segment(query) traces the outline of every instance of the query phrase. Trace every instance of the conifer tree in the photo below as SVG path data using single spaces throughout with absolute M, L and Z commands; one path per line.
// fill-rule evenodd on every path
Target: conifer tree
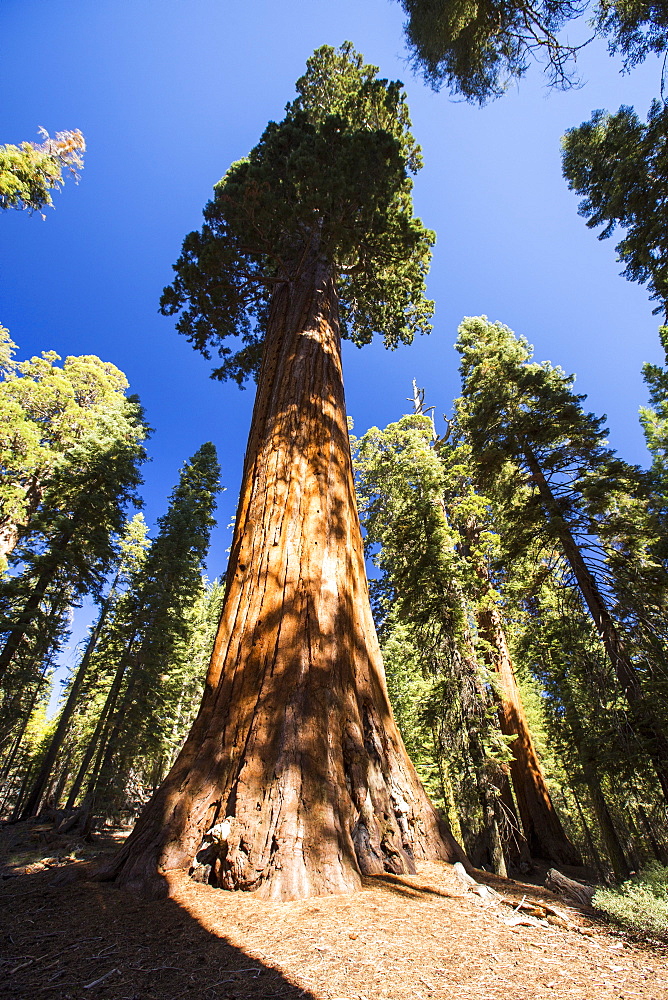
M 167 513 L 158 519 L 159 532 L 151 544 L 144 561 L 131 580 L 124 611 L 126 618 L 123 631 L 132 638 L 123 651 L 117 670 L 122 670 L 118 699 L 108 718 L 109 736 L 100 761 L 100 770 L 88 787 L 88 795 L 95 795 L 102 804 L 120 796 L 136 760 L 144 758 L 156 763 L 172 734 L 175 711 L 173 701 L 183 667 L 182 659 L 188 648 L 195 625 L 193 610 L 201 598 L 203 589 L 202 571 L 208 548 L 219 484 L 220 472 L 214 445 L 206 442 L 182 468 L 179 481 L 172 492 Z
M 456 847 L 427 800 L 392 720 L 369 603 L 354 492 L 341 376 L 340 335 L 362 346 L 379 331 L 389 348 L 427 330 L 431 306 L 423 294 L 432 236 L 412 214 L 410 174 L 421 165 L 401 85 L 380 79 L 348 43 L 337 51 L 325 45 L 312 56 L 282 123 L 270 123 L 256 148 L 227 172 L 206 209 L 204 229 L 186 238 L 173 285 L 162 298 L 165 312 L 181 312 L 178 328 L 201 350 L 217 349 L 223 360 L 217 375 L 239 379 L 259 370 L 258 388 L 228 569 L 226 598 L 200 714 L 176 763 L 108 873 L 126 884 L 161 884 L 159 874 L 170 868 L 184 868 L 222 888 L 251 890 L 266 898 L 295 898 L 357 889 L 362 873 L 413 871 L 415 856 L 456 857 Z M 242 338 L 236 354 L 227 343 L 229 334 Z
M 64 182 L 63 173 L 66 169 L 78 181 L 78 172 L 83 166 L 83 154 L 86 148 L 84 137 L 79 130 L 57 132 L 55 138 L 50 138 L 45 129 L 39 129 L 43 139 L 43 143 L 24 142 L 19 146 L 11 144 L 0 146 L 0 209 L 14 208 L 27 210 L 31 213 L 53 205 L 51 191 L 60 189 Z
M 584 785 L 605 852 L 618 879 L 629 877 L 630 869 L 618 825 L 613 817 L 603 779 L 607 774 L 618 790 L 622 786 L 628 795 L 627 777 L 637 769 L 638 747 L 632 737 L 630 747 L 623 702 L 609 676 L 609 664 L 579 595 L 571 588 L 558 583 L 558 565 L 541 575 L 540 582 L 525 580 L 525 594 L 529 590 L 518 639 L 518 652 L 540 683 L 552 745 L 556 748 L 575 784 Z
M 436 751 L 449 749 L 456 771 L 467 770 L 476 788 L 481 822 L 467 823 L 460 808 L 460 825 L 467 827 L 466 846 L 472 857 L 506 875 L 499 825 L 497 793 L 493 778 L 500 773 L 490 750 L 498 731 L 484 682 L 486 673 L 477 658 L 469 622 L 467 567 L 456 550 L 456 539 L 444 511 L 444 473 L 438 457 L 429 446 L 434 428 L 428 418 L 420 414 L 405 417 L 381 431 L 373 427 L 355 446 L 356 485 L 368 552 L 379 544 L 380 548 L 373 558 L 383 576 L 372 585 L 376 618 L 380 619 L 382 639 L 396 637 L 396 623 L 407 626 L 425 673 L 434 679 L 427 700 L 433 727 L 439 712 L 445 717 L 444 728 L 452 734 Z M 486 841 L 480 859 L 471 850 L 475 838 Z M 477 798 L 465 789 L 467 800 Z M 458 787 L 465 788 L 466 779 Z
M 32 713 L 49 696 L 49 683 L 58 653 L 67 638 L 72 595 L 67 583 L 56 581 L 45 590 L 38 611 L 26 632 L 12 664 L 11 672 L 0 690 L 0 755 L 4 755 L 3 770 L 11 770 L 11 758 L 18 749 Z M 27 571 L 22 577 L 3 582 L 3 626 L 14 621 L 34 588 L 35 577 Z
M 589 13 L 590 18 L 586 26 L 591 35 L 606 37 L 611 54 L 621 53 L 626 70 L 642 61 L 648 54 L 665 52 L 668 47 L 668 18 L 663 4 L 644 0 L 542 0 L 514 0 L 502 4 L 492 0 L 459 0 L 399 0 L 408 18 L 405 29 L 414 64 L 436 90 L 445 85 L 450 92 L 482 104 L 503 94 L 510 84 L 524 76 L 533 62 L 543 66 L 550 85 L 565 88 L 576 82 L 575 65 L 578 52 L 592 37 L 577 45 L 572 43 L 564 32 L 571 22 Z
M 510 769 L 524 833 L 532 853 L 559 863 L 579 863 L 577 852 L 564 833 L 551 801 L 527 724 L 512 665 L 497 597 L 490 579 L 489 566 L 498 543 L 488 524 L 489 500 L 476 490 L 472 481 L 473 470 L 468 447 L 463 441 L 435 439 L 433 424 L 423 415 L 406 417 L 382 431 L 373 428 L 360 440 L 357 455 L 358 489 L 368 545 L 382 546 L 375 559 L 384 572 L 382 587 L 390 591 L 400 617 L 421 629 L 423 636 L 418 648 L 427 649 L 424 632 L 444 626 L 461 658 L 478 658 L 478 672 L 486 682 L 478 685 L 483 706 L 475 706 L 471 725 L 482 730 L 484 741 L 489 747 L 500 743 L 498 724 L 512 749 Z M 485 719 L 484 705 L 490 685 L 495 689 L 499 720 Z M 503 790 L 505 778 L 499 773 L 496 778 Z M 481 774 L 482 789 L 490 777 Z M 476 632 L 471 635 L 471 622 L 475 622 Z M 505 801 L 512 811 L 512 796 Z M 449 438 L 453 438 L 453 424 L 449 427 Z M 474 650 L 465 648 L 473 640 Z M 450 684 L 456 689 L 456 677 Z
M 661 343 L 666 355 L 665 366 L 646 364 L 643 370 L 645 380 L 650 392 L 650 406 L 641 408 L 640 415 L 648 449 L 652 457 L 652 468 L 651 472 L 656 506 L 660 515 L 663 527 L 663 540 L 661 555 L 663 559 L 668 558 L 667 548 L 668 530 L 668 326 L 662 326 L 659 331 Z
M 668 320 L 668 244 L 666 240 L 668 177 L 665 164 L 668 145 L 668 107 L 655 99 L 650 109 L 646 123 L 642 123 L 632 107 L 622 106 L 615 115 L 602 110 L 595 111 L 589 121 L 567 131 L 563 139 L 563 171 L 570 188 L 583 197 L 578 213 L 585 217 L 589 228 L 604 226 L 598 237 L 605 240 L 619 227 L 626 233 L 615 249 L 624 267 L 622 274 L 630 280 L 649 285 L 650 298 L 658 302 L 655 313 L 664 313 Z
M 123 528 L 128 503 L 138 504 L 136 489 L 140 481 L 138 465 L 145 458 L 142 442 L 147 433 L 137 399 L 125 397 L 122 392 L 112 392 L 104 405 L 88 414 L 88 421 L 41 487 L 40 503 L 13 558 L 24 570 L 23 577 L 32 581 L 30 589 L 3 627 L 5 637 L 0 653 L 0 680 L 11 688 L 11 666 L 24 638 L 39 615 L 41 604 L 49 588 L 59 585 L 69 587 L 72 598 L 99 590 L 114 559 L 118 538 Z M 15 590 L 16 585 L 10 580 L 5 586 Z
M 136 571 L 141 563 L 146 545 L 146 526 L 142 515 L 138 514 L 128 522 L 119 544 L 119 556 L 115 567 L 114 578 L 103 601 L 97 621 L 91 630 L 80 661 L 68 687 L 67 697 L 29 795 L 23 809 L 24 819 L 37 813 L 43 793 L 48 784 L 54 764 L 66 738 L 71 720 L 79 705 L 100 638 L 119 598 L 119 592 L 127 585 L 129 575 Z
M 51 351 L 22 362 L 13 361 L 15 345 L 4 328 L 0 327 L 0 368 L 3 376 L 0 386 L 0 557 L 8 557 L 21 537 L 30 529 L 32 520 L 38 512 L 51 478 L 58 473 L 59 466 L 68 461 L 68 454 L 106 413 L 125 406 L 124 395 L 129 383 L 123 373 L 113 365 L 94 356 L 68 357 L 60 367 L 59 356 Z
M 457 347 L 462 356 L 463 395 L 459 409 L 461 422 L 468 435 L 481 482 L 503 505 L 517 551 L 522 551 L 539 536 L 550 548 L 558 547 L 570 571 L 572 585 L 578 588 L 632 715 L 633 724 L 658 777 L 664 795 L 668 800 L 668 747 L 661 699 L 654 698 L 648 687 L 655 672 L 665 678 L 665 621 L 666 581 L 662 568 L 651 558 L 650 541 L 654 535 L 645 484 L 640 473 L 617 458 L 605 444 L 602 420 L 582 410 L 583 397 L 572 392 L 572 379 L 548 363 L 531 363 L 531 347 L 506 327 L 479 317 L 463 321 Z M 644 588 L 642 603 L 631 598 L 631 579 Z M 627 601 L 615 607 L 615 591 Z

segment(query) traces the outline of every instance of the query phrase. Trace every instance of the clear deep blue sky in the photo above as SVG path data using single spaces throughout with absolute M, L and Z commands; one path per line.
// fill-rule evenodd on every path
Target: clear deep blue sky
M 224 572 L 254 391 L 208 380 L 209 364 L 173 331 L 173 321 L 157 314 L 158 300 L 186 233 L 200 226 L 202 208 L 228 165 L 249 152 L 269 119 L 280 119 L 308 56 L 316 46 L 350 40 L 386 77 L 403 79 L 426 165 L 414 183 L 417 211 L 438 237 L 428 289 L 437 306 L 433 334 L 392 353 L 377 345 L 343 350 L 347 404 L 357 432 L 397 419 L 407 409 L 412 377 L 427 390 L 427 401 L 447 413 L 458 390 L 456 328 L 463 316 L 483 314 L 505 323 L 535 344 L 537 360 L 547 359 L 578 375 L 577 386 L 596 413 L 608 413 L 611 443 L 630 461 L 648 461 L 636 415 L 646 396 L 640 372 L 643 361 L 660 359 L 656 322 L 646 292 L 619 277 L 613 239 L 599 242 L 577 214 L 577 201 L 560 176 L 559 138 L 597 109 L 633 104 L 644 117 L 659 88 L 660 66 L 655 59 L 626 76 L 600 45 L 585 50 L 579 63 L 583 86 L 565 93 L 548 91 L 538 71 L 483 110 L 432 92 L 410 71 L 403 39 L 401 7 L 390 0 L 3 0 L 0 11 L 2 83 L 0 143 L 38 140 L 37 130 L 82 129 L 89 147 L 80 185 L 68 183 L 45 220 L 7 211 L 0 220 L 0 322 L 9 328 L 23 358 L 50 348 L 62 355 L 95 354 L 120 366 L 141 399 L 155 433 L 148 446 L 152 460 L 145 468 L 145 513 L 150 525 L 162 513 L 182 462 L 207 439 L 217 444 L 225 488 L 209 562 L 210 576 Z

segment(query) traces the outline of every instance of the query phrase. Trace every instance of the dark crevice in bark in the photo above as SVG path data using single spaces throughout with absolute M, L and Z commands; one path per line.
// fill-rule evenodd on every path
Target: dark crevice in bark
M 326 263 L 314 257 L 293 282 L 278 287 L 273 296 L 228 571 L 226 597 L 200 713 L 175 765 L 145 811 L 118 858 L 103 875 L 127 885 L 160 885 L 160 872 L 181 867 L 227 888 L 252 891 L 264 898 L 289 899 L 358 889 L 363 869 L 412 871 L 413 856 L 466 860 L 424 794 L 392 718 L 368 597 L 361 537 L 355 502 L 341 375 L 336 291 Z M 197 863 L 214 818 L 230 827 L 214 851 L 208 873 Z M 401 823 L 392 804 L 393 793 L 406 811 Z

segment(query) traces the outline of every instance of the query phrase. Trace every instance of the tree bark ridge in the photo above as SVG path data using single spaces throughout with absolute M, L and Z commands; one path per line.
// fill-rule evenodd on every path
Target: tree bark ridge
M 286 899 L 349 891 L 359 887 L 362 874 L 414 871 L 414 858 L 463 859 L 463 855 L 425 795 L 393 721 L 369 602 L 360 529 L 356 508 L 342 384 L 336 289 L 330 272 L 324 261 L 313 258 L 300 274 L 274 291 L 228 570 L 226 598 L 200 712 L 182 752 L 107 875 L 127 884 L 145 884 L 171 868 L 188 868 L 196 877 L 223 888 L 253 891 L 263 898 Z

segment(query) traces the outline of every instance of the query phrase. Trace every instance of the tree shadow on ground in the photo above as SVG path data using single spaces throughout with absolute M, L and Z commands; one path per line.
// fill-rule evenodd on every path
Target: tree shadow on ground
M 363 883 L 364 887 L 370 889 L 380 889 L 412 899 L 419 899 L 425 897 L 431 897 L 453 899 L 460 898 L 454 894 L 421 884 L 414 884 L 401 876 L 388 873 L 384 875 L 376 875 L 364 878 Z
M 91 881 L 92 867 L 84 862 L 5 879 L 0 884 L 0 969 L 6 996 L 16 1000 L 51 997 L 67 1000 L 98 998 L 109 1000 L 245 1000 L 256 997 L 265 1000 L 313 1000 L 313 994 L 291 982 L 268 962 L 237 947 L 226 938 L 208 931 L 174 899 L 147 899 L 107 884 Z M 230 934 L 235 932 L 235 920 L 230 920 Z

